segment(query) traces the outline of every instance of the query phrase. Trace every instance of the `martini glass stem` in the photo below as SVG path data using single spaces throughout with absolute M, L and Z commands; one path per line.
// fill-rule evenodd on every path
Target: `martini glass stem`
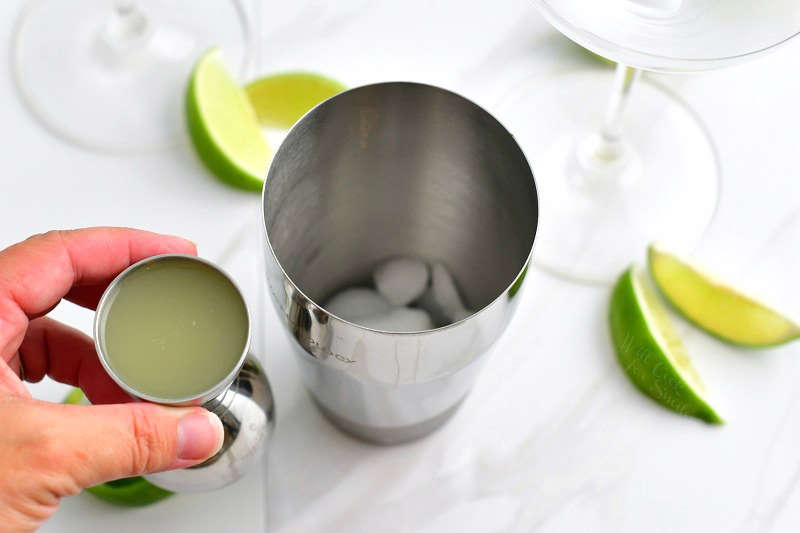
M 618 144 L 622 141 L 623 133 L 623 122 L 625 109 L 630 98 L 631 91 L 634 85 L 638 80 L 642 71 L 619 63 L 616 68 L 613 87 L 607 107 L 603 125 L 600 134 L 603 139 L 612 144 Z
M 107 67 L 130 67 L 145 54 L 153 31 L 152 24 L 147 15 L 134 1 L 126 0 L 118 0 L 112 3 L 106 22 L 100 30 L 98 42 L 100 58 Z
M 134 2 L 129 0 L 119 0 L 114 3 L 113 10 L 109 17 L 106 28 L 106 34 L 111 42 L 124 44 L 131 43 L 139 43 L 146 39 L 151 33 L 152 29 L 146 13 Z
M 623 128 L 626 108 L 633 88 L 641 74 L 641 70 L 630 67 L 619 63 L 616 68 L 611 95 L 608 101 L 604 118 L 600 128 L 579 142 L 576 148 L 576 157 L 584 174 L 602 177 L 602 181 L 606 181 L 610 177 L 620 177 L 623 173 L 624 169 L 629 166 L 634 156 L 632 149 L 625 139 Z

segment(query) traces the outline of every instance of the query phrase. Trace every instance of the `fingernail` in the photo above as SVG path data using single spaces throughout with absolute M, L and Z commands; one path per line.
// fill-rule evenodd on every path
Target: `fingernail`
M 189 461 L 196 461 L 203 460 L 217 453 L 222 446 L 224 434 L 222 423 L 216 415 L 202 408 L 184 416 L 178 420 L 177 451 L 178 460 Z

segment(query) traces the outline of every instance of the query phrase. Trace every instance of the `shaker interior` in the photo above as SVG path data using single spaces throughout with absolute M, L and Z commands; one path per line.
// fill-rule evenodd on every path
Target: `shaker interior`
M 295 126 L 276 155 L 268 175 L 264 209 L 267 235 L 283 270 L 306 295 L 320 304 L 341 287 L 366 283 L 378 262 L 391 256 L 406 255 L 444 263 L 453 274 L 468 305 L 475 310 L 487 305 L 512 283 L 528 258 L 537 228 L 538 198 L 530 167 L 512 136 L 490 115 L 468 100 L 442 89 L 411 83 L 385 83 L 353 89 L 321 104 Z

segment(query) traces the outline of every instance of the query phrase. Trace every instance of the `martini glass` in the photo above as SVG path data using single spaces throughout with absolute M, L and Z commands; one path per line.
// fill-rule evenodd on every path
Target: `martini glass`
M 12 70 L 20 95 L 31 112 L 53 133 L 80 146 L 104 152 L 123 153 L 140 153 L 179 144 L 185 137 L 183 114 L 183 94 L 193 64 L 204 50 L 215 45 L 221 48 L 229 63 L 237 67 L 239 76 L 247 74 L 251 59 L 253 35 L 241 0 L 194 1 L 184 0 L 29 0 L 22 11 L 13 37 Z
M 538 266 L 575 281 L 608 284 L 653 241 L 660 240 L 682 249 L 694 248 L 713 218 L 719 195 L 719 160 L 713 143 L 699 116 L 676 94 L 652 80 L 641 80 L 641 70 L 664 72 L 695 72 L 732 65 L 755 57 L 782 44 L 800 32 L 800 3 L 796 0 L 772 0 L 765 4 L 746 0 L 612 0 L 596 2 L 581 0 L 534 0 L 542 15 L 558 30 L 583 47 L 618 63 L 614 72 L 597 69 L 578 70 L 530 80 L 510 93 L 501 106 L 500 115 L 515 133 L 531 159 L 541 195 L 541 230 L 534 255 Z

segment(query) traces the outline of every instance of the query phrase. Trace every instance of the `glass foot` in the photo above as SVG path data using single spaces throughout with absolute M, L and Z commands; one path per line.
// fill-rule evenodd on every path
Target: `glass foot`
M 12 56 L 13 74 L 23 100 L 35 116 L 55 134 L 81 146 L 106 152 L 136 153 L 177 145 L 185 138 L 183 113 L 185 88 L 193 65 L 204 50 L 214 45 L 219 46 L 232 66 L 241 75 L 247 67 L 249 30 L 243 9 L 238 1 L 212 2 L 136 0 L 124 1 L 94 0 L 31 0 L 24 8 L 16 27 Z
M 585 70 L 532 79 L 516 89 L 499 106 L 498 117 L 518 139 L 532 165 L 540 196 L 540 229 L 534 249 L 534 265 L 579 282 L 607 284 L 613 282 L 628 265 L 643 258 L 646 246 L 653 241 L 663 241 L 678 249 L 694 248 L 713 219 L 719 196 L 719 163 L 715 148 L 700 118 L 682 101 L 668 90 L 648 80 L 643 80 L 634 87 L 626 112 L 623 129 L 625 136 L 613 157 L 604 157 L 596 133 L 600 129 L 614 77 L 613 71 Z

